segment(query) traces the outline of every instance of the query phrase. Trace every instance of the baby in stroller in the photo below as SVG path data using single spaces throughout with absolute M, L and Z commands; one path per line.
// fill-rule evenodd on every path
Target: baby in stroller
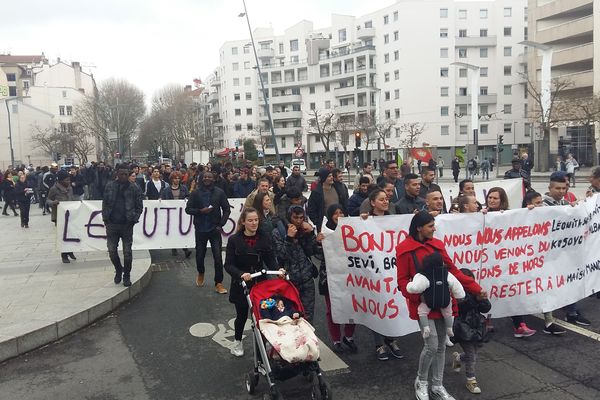
M 284 297 L 275 296 L 264 299 L 260 301 L 260 313 L 262 318 L 271 320 L 275 321 L 285 316 L 292 318 L 294 320 L 300 319 L 300 313 L 293 309 L 293 305 L 290 300 Z

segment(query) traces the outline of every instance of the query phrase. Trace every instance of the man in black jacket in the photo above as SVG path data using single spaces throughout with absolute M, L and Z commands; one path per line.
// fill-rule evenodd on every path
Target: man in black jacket
M 223 263 L 221 254 L 222 246 L 222 228 L 226 223 L 230 214 L 230 205 L 224 192 L 219 188 L 214 185 L 215 173 L 208 171 L 203 174 L 202 179 L 202 184 L 196 191 L 192 192 L 185 209 L 186 213 L 194 216 L 196 259 L 196 265 L 198 274 L 196 278 L 196 286 L 203 286 L 205 269 L 204 261 L 209 240 L 213 256 L 215 271 L 215 292 L 222 294 L 228 293 L 222 283 L 223 279 Z
M 130 274 L 132 266 L 133 254 L 132 256 L 133 227 L 138 222 L 143 210 L 143 203 L 141 190 L 136 184 L 128 181 L 130 171 L 125 167 L 119 167 L 117 176 L 117 180 L 110 181 L 105 187 L 102 203 L 102 218 L 106 227 L 107 245 L 110 259 L 115 269 L 114 283 L 119 284 L 122 280 L 125 287 L 131 286 Z M 118 254 L 118 246 L 119 238 L 122 242 L 123 248 L 124 264 L 122 264 Z
M 425 205 L 425 202 L 419 195 L 421 180 L 417 174 L 409 174 L 404 177 L 405 193 L 404 197 L 399 200 L 396 204 L 396 208 L 400 214 L 411 214 L 422 210 Z
M 316 188 L 316 189 L 311 192 L 308 202 L 307 211 L 309 218 L 316 227 L 318 232 L 320 232 L 322 223 L 324 218 L 324 213 L 328 206 L 334 204 L 340 204 L 345 208 L 343 213 L 347 212 L 344 204 L 340 203 L 343 198 L 343 193 L 338 192 L 339 188 L 334 185 L 333 174 L 328 168 L 322 168 L 318 171 L 319 179 L 319 183 Z

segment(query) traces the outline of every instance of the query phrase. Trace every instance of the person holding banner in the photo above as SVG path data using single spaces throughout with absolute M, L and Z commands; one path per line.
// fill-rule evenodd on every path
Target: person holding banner
M 463 274 L 457 267 L 449 256 L 442 241 L 433 237 L 435 230 L 435 221 L 433 216 L 427 212 L 421 211 L 412 218 L 407 238 L 396 246 L 397 276 L 399 289 L 407 300 L 410 318 L 419 321 L 418 310 L 421 300 L 420 295 L 407 292 L 407 286 L 418 272 L 415 264 L 414 257 L 422 265 L 424 257 L 437 252 L 441 253 L 444 264 L 448 266 L 448 272 L 455 276 L 466 292 L 482 298 L 487 298 L 487 294 L 474 279 Z M 446 332 L 443 318 L 439 310 L 433 310 L 429 315 L 429 320 L 430 335 L 424 339 L 424 345 L 419 361 L 418 373 L 414 386 L 417 400 L 429 400 L 429 386 L 428 379 L 431 372 L 431 393 L 436 399 L 455 400 L 443 387 L 443 375 L 445 364 Z M 456 301 L 453 297 L 453 315 L 457 317 L 457 308 Z M 425 327 L 419 322 L 422 332 Z
M 422 209 L 425 205 L 425 200 L 419 196 L 421 188 L 421 178 L 415 174 L 409 174 L 404 177 L 404 195 L 397 201 L 396 206 L 399 214 L 411 214 Z
M 166 200 L 183 200 L 189 198 L 189 193 L 188 189 L 186 185 L 181 183 L 182 179 L 182 174 L 178 171 L 172 171 L 169 177 L 170 184 L 164 188 L 161 194 L 161 199 Z M 190 257 L 192 252 L 188 249 L 184 247 L 183 251 L 186 259 Z M 172 249 L 171 251 L 173 256 L 177 256 L 177 249 Z
M 597 193 L 600 193 L 600 167 L 596 167 L 592 170 L 591 174 L 588 179 L 590 183 L 590 185 L 587 191 L 586 192 L 586 197 L 590 197 Z
M 344 353 L 343 343 L 352 353 L 356 353 L 358 350 L 353 338 L 356 326 L 355 324 L 344 324 L 344 338 L 341 337 L 341 325 L 332 321 L 331 307 L 327 279 L 327 271 L 324 257 L 319 253 L 318 258 L 322 257 L 319 272 L 318 284 L 319 294 L 323 295 L 325 299 L 327 324 L 330 337 L 333 342 L 333 350 L 337 353 Z M 326 211 L 326 215 L 327 221 L 316 238 L 317 242 L 321 243 L 325 237 L 333 233 L 337 227 L 339 218 L 344 216 L 343 207 L 339 204 L 332 204 Z M 365 176 L 364 180 L 368 180 Z

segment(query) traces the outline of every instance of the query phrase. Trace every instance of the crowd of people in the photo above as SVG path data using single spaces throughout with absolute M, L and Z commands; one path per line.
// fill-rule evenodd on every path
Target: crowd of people
M 475 374 L 476 349 L 485 341 L 487 322 L 483 316 L 490 308 L 486 292 L 477 284 L 469 270 L 461 270 L 452 262 L 442 242 L 434 238 L 436 216 L 446 213 L 469 213 L 503 211 L 509 208 L 507 193 L 500 186 L 489 189 L 483 205 L 476 200 L 473 179 L 465 179 L 459 182 L 459 194 L 447 205 L 435 178 L 441 172 L 437 163 L 422 167 L 416 175 L 410 165 L 390 160 L 379 164 L 380 172 L 377 177 L 373 173 L 373 164 L 365 163 L 355 179 L 352 195 L 343 180 L 343 172 L 328 161 L 318 172 L 307 197 L 308 185 L 298 166 L 293 166 L 290 176 L 282 163 L 259 170 L 255 165 L 235 167 L 230 163 L 150 166 L 120 163 L 114 169 L 102 162 L 60 170 L 56 164 L 36 169 L 23 167 L 7 171 L 1 184 L 4 203 L 3 215 L 10 208 L 14 215 L 20 215 L 23 229 L 29 226 L 29 206 L 36 203 L 55 223 L 57 206 L 60 202 L 87 199 L 102 200 L 102 218 L 106 227 L 108 253 L 115 270 L 114 284 L 131 285 L 133 226 L 138 222 L 143 209 L 142 199 L 187 200 L 185 212 L 193 217 L 197 273 L 194 285 L 205 286 L 205 256 L 210 242 L 214 264 L 214 290 L 220 294 L 229 294 L 229 301 L 235 305 L 235 343 L 230 352 L 239 357 L 244 355 L 242 334 L 249 307 L 242 294 L 242 281 L 250 282 L 250 273 L 263 268 L 280 269 L 298 289 L 305 311 L 303 317 L 310 322 L 314 319 L 316 291 L 325 298 L 328 333 L 335 353 L 357 352 L 359 347 L 354 340 L 355 324 L 341 326 L 333 322 L 327 280 L 327 268 L 322 247 L 323 239 L 335 230 L 340 216 L 359 216 L 363 218 L 400 214 L 414 214 L 407 239 L 397 246 L 398 284 L 409 305 L 410 317 L 419 322 L 424 342 L 414 389 L 418 399 L 429 399 L 429 393 L 439 399 L 453 399 L 442 386 L 446 347 L 460 342 L 464 353 L 453 352 L 452 367 L 458 371 L 464 364 L 467 381 L 466 386 L 471 393 L 481 393 Z M 423 265 L 436 265 L 442 263 L 453 282 L 465 289 L 459 304 L 453 296 L 443 306 L 426 304 L 424 295 L 410 286 Z M 565 171 L 557 171 L 551 175 L 547 193 L 539 194 L 529 187 L 522 206 L 527 208 L 573 204 L 578 200 L 568 191 L 573 175 Z M 237 231 L 228 241 L 225 260 L 221 256 L 222 230 L 231 213 L 230 198 L 245 199 Z M 399 340 L 372 332 L 374 353 L 380 361 L 403 357 Z M 506 179 L 529 177 L 525 158 L 513 160 L 512 169 L 505 174 Z M 584 326 L 591 325 L 574 304 L 565 308 L 566 322 Z M 537 332 L 527 326 L 522 316 L 513 316 L 514 336 L 521 339 Z M 546 334 L 564 335 L 566 331 L 556 324 L 553 312 L 544 313 Z M 588 195 L 600 192 L 600 166 L 592 170 Z M 232 277 L 229 291 L 223 284 L 223 268 Z M 76 259 L 74 253 L 61 253 L 61 260 L 66 263 Z M 123 247 L 123 262 L 117 251 L 119 240 Z M 191 250 L 184 249 L 184 257 L 191 257 Z

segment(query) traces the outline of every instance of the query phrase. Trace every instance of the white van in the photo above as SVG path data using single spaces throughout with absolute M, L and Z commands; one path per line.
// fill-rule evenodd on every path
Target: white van
M 306 164 L 304 159 L 292 159 L 290 164 L 290 168 L 292 168 L 295 166 L 299 166 L 300 170 L 300 172 L 304 175 L 306 175 Z

